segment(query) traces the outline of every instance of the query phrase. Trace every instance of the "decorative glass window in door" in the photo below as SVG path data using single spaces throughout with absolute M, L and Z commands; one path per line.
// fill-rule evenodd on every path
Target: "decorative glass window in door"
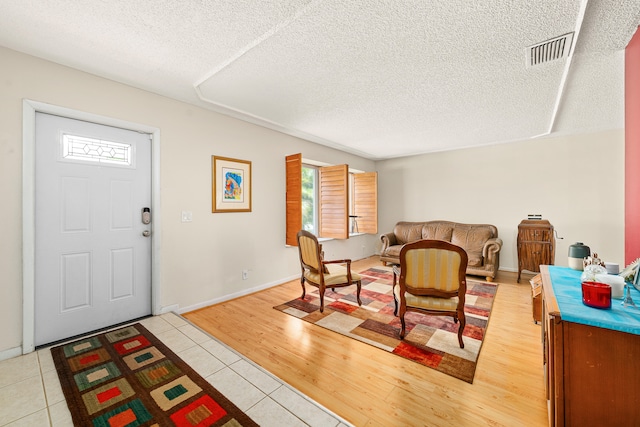
M 63 134 L 62 141 L 62 158 L 65 160 L 75 160 L 119 165 L 124 166 L 132 166 L 132 146 L 127 144 L 97 139 L 67 134 Z

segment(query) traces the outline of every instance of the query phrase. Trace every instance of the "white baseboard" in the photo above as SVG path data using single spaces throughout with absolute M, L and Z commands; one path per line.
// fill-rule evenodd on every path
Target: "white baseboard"
M 20 347 L 17 347 L 9 349 L 0 352 L 0 361 L 8 359 L 22 355 L 22 348 Z
M 178 304 L 174 304 L 168 306 L 162 307 L 159 314 L 163 314 L 171 312 L 178 312 L 179 308 L 179 306 Z
M 206 301 L 193 305 L 173 310 L 179 314 L 183 314 L 192 311 L 212 305 L 227 301 L 250 294 L 283 284 L 300 277 L 299 275 L 295 275 L 282 279 L 261 285 L 235 293 L 226 295 L 225 296 Z M 175 306 L 170 306 L 166 308 L 174 307 Z

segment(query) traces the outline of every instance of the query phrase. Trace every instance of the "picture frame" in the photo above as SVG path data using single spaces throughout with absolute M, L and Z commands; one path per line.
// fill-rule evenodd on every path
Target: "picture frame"
M 632 262 L 621 271 L 618 275 L 624 278 L 628 282 L 632 283 L 636 280 L 637 276 L 638 267 L 640 262 L 640 257 Z
M 639 270 L 640 272 L 640 267 L 636 262 L 635 273 L 632 284 L 636 289 L 636 290 L 640 291 L 640 275 Z
M 252 208 L 252 165 L 250 161 L 218 156 L 212 156 L 212 213 L 245 212 L 251 212 Z

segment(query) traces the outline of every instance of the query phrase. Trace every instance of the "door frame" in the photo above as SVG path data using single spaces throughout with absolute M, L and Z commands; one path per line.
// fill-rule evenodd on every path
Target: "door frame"
M 153 215 L 151 242 L 151 307 L 153 316 L 161 313 L 160 298 L 161 270 L 161 231 L 160 186 L 160 129 L 155 127 L 108 117 L 31 100 L 23 99 L 23 136 L 22 187 L 23 201 L 22 205 L 23 217 L 23 328 L 22 353 L 26 354 L 35 351 L 35 141 L 36 113 L 46 113 L 108 126 L 146 133 L 152 135 L 151 148 L 151 207 Z

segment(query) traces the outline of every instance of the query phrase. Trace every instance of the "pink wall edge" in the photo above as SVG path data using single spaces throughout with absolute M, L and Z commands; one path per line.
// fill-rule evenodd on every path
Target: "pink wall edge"
M 626 49 L 625 54 L 625 266 L 640 257 L 640 31 L 637 30 Z

